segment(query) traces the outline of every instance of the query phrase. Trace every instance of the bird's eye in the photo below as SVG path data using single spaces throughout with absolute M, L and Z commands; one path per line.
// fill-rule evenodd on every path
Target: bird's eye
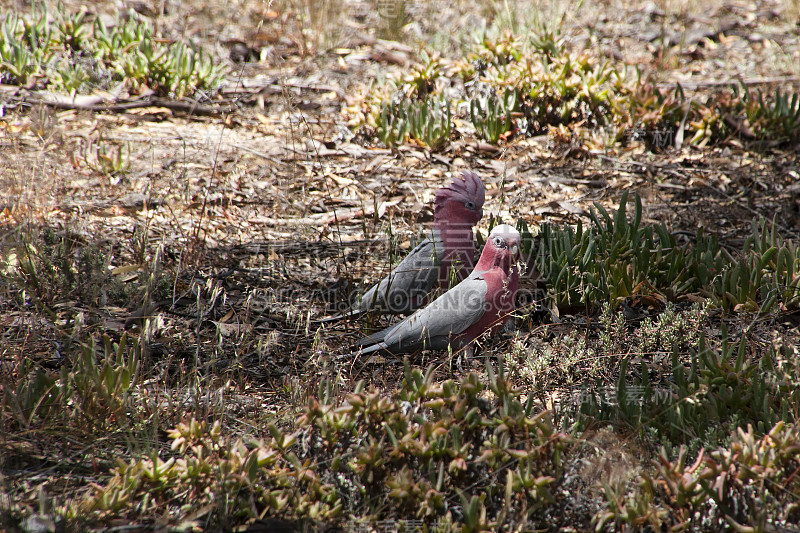
M 465 206 L 469 209 L 475 209 L 476 206 L 474 202 L 470 201 L 469 201 L 465 203 Z
M 495 246 L 501 247 L 505 247 L 505 243 L 503 239 L 500 237 L 496 237 L 495 236 L 494 241 Z

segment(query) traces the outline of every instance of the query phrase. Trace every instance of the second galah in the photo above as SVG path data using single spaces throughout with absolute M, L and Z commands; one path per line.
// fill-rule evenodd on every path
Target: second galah
M 386 352 L 394 354 L 414 352 L 423 349 L 444 349 L 450 346 L 455 350 L 469 345 L 479 336 L 487 331 L 496 331 L 503 326 L 514 309 L 519 277 L 516 261 L 519 257 L 520 243 L 520 233 L 510 225 L 502 224 L 492 230 L 475 269 L 466 279 L 422 309 L 395 325 L 360 341 L 361 353 Z
M 389 314 L 409 314 L 428 302 L 429 294 L 438 287 L 449 288 L 451 279 L 458 282 L 466 278 L 473 269 L 474 261 L 474 244 L 473 227 L 482 217 L 485 198 L 485 188 L 479 177 L 473 172 L 465 171 L 449 185 L 439 189 L 435 195 L 433 230 L 431 236 L 419 243 L 390 273 L 364 293 L 348 312 L 333 318 L 359 315 L 371 310 Z

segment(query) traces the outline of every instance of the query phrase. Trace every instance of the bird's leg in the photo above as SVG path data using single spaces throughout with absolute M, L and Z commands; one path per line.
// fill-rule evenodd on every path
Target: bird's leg
M 464 364 L 467 363 L 467 367 L 469 367 L 469 363 L 474 357 L 474 351 L 475 349 L 473 344 L 470 344 L 460 350 L 458 355 L 457 362 L 457 367 L 460 373 L 464 373 Z

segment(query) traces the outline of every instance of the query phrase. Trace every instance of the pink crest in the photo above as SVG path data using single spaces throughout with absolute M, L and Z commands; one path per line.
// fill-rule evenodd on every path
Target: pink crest
M 435 210 L 444 206 L 448 199 L 452 199 L 463 202 L 472 202 L 476 209 L 480 209 L 483 205 L 485 201 L 485 187 L 477 174 L 471 171 L 464 171 L 461 178 L 454 179 L 452 183 L 439 189 L 436 194 L 435 201 Z

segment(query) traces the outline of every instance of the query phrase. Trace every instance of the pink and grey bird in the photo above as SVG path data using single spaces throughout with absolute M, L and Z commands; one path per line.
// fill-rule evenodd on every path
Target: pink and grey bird
M 349 311 L 331 319 L 359 315 L 372 310 L 388 314 L 410 314 L 428 301 L 430 293 L 439 286 L 446 290 L 450 285 L 450 280 L 461 281 L 472 271 L 474 263 L 474 244 L 473 227 L 482 217 L 485 198 L 485 188 L 479 177 L 473 172 L 465 171 L 460 179 L 456 178 L 452 183 L 439 189 L 435 195 L 433 229 L 431 235 L 420 243 L 385 277 L 365 292 Z
M 421 349 L 444 349 L 450 346 L 455 350 L 470 345 L 479 336 L 487 331 L 495 332 L 503 326 L 514 309 L 519 277 L 516 261 L 520 252 L 520 233 L 511 226 L 505 224 L 495 227 L 491 232 L 478 262 L 472 273 L 463 281 L 425 307 L 393 326 L 359 341 L 362 355 L 381 351 L 395 354 L 416 352 Z

